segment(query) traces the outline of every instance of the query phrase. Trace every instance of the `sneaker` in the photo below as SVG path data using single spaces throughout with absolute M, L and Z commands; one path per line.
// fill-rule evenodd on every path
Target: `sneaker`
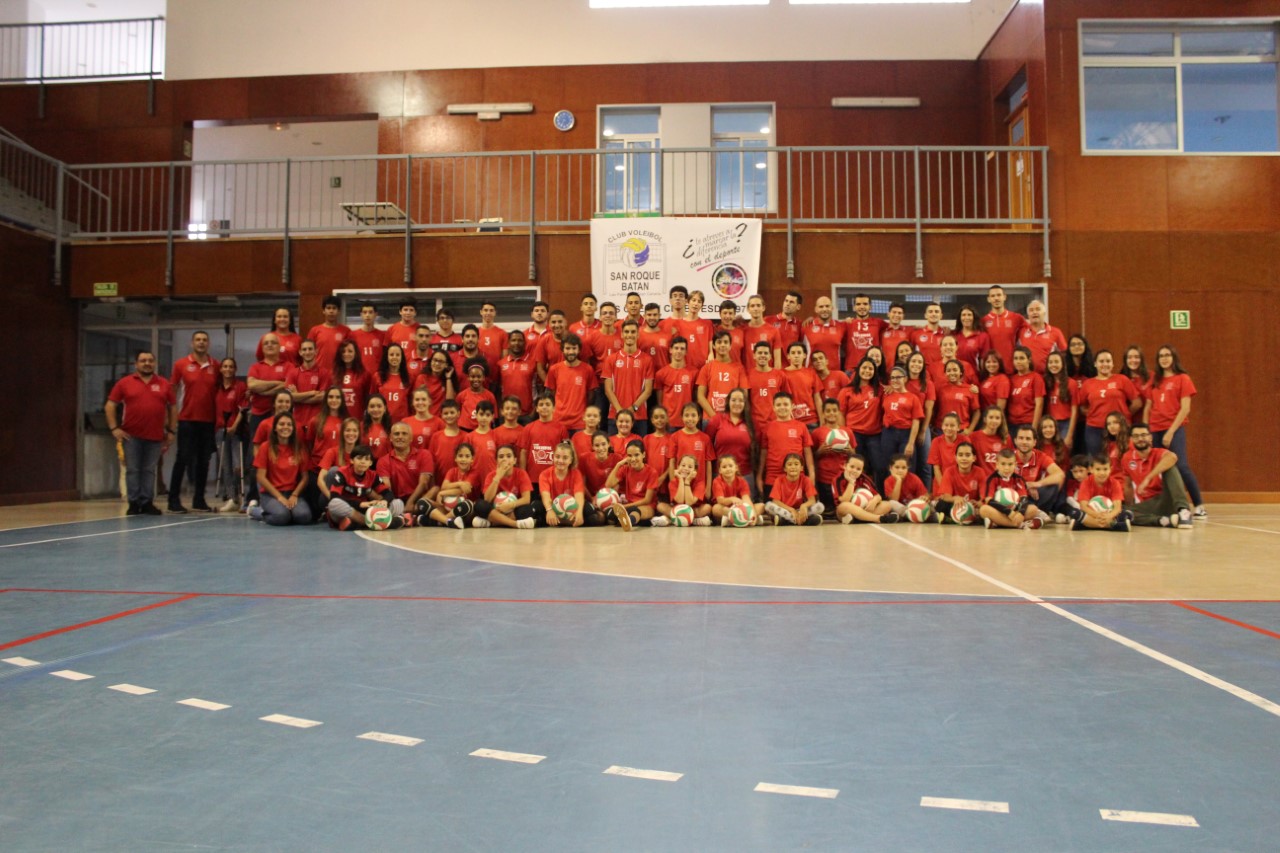
M 239 508 L 239 502 L 234 498 L 230 498 L 218 506 L 217 511 L 225 513 L 237 511 Z
M 989 517 L 985 517 L 985 515 L 982 519 L 984 525 L 986 529 L 991 529 L 993 525 L 993 520 Z
M 476 529 L 491 528 L 491 522 L 484 518 L 476 517 L 472 519 L 471 526 Z
M 1071 531 L 1078 531 L 1087 530 L 1082 520 L 1078 519 L 1074 519 L 1071 524 Z
M 246 512 L 250 519 L 261 521 L 263 517 L 263 510 L 257 501 L 250 501 L 247 507 Z
M 447 522 L 447 526 L 453 527 L 457 529 L 465 529 L 465 519 L 461 517 L 455 517 Z
M 1160 526 L 1163 527 L 1178 528 L 1180 525 L 1180 519 L 1179 514 L 1175 513 L 1165 517 L 1161 517 L 1160 522 Z
M 880 517 L 880 524 L 893 524 L 900 521 L 900 517 L 898 513 L 894 511 L 891 511 Z
M 625 507 L 619 503 L 614 503 L 611 508 L 618 525 L 623 531 L 630 532 L 633 528 L 631 517 Z
M 705 516 L 703 517 L 695 518 L 694 523 L 695 526 L 710 526 L 712 522 L 710 516 Z
M 338 531 L 345 531 L 352 530 L 355 526 L 355 522 L 349 517 L 344 517 L 333 523 L 334 529 Z
M 788 521 L 792 524 L 796 524 L 796 518 L 794 513 L 791 509 L 770 500 L 765 506 L 765 511 L 777 519 Z
M 200 500 L 198 501 L 194 501 L 192 507 L 192 511 L 199 512 L 214 512 L 214 509 L 208 505 L 204 500 Z
M 1027 520 L 1021 525 L 1022 529 L 1034 530 L 1039 529 L 1043 526 L 1043 521 L 1038 516 Z
M 1193 522 L 1193 517 L 1190 509 L 1182 509 L 1178 511 L 1180 526 L 1191 526 Z
M 151 502 L 148 502 L 140 505 L 139 510 L 140 513 L 146 515 L 159 516 L 165 514 Z
M 727 513 L 721 516 L 720 526 L 725 527 L 731 527 L 731 522 Z
M 1132 513 L 1128 511 L 1122 511 L 1113 522 L 1110 529 L 1117 532 L 1131 532 L 1132 528 L 1131 520 L 1132 518 Z
M 169 502 L 167 509 L 170 514 L 186 514 L 190 511 L 179 503 L 175 503 Z
M 669 526 L 670 522 L 666 516 L 656 515 L 650 520 L 650 525 L 654 527 L 664 527 Z
M 138 515 L 142 513 L 141 506 L 135 502 L 130 502 L 126 511 L 126 516 Z
M 850 514 L 846 514 L 848 515 L 839 516 L 839 522 L 842 524 L 851 524 L 853 521 L 853 516 Z
M 1065 514 L 1061 513 L 1057 513 L 1054 517 L 1054 523 L 1058 525 L 1063 525 L 1068 524 L 1070 520 Z
M 1193 515 L 1194 520 L 1204 521 L 1208 519 L 1208 515 L 1206 507 L 1203 504 L 1195 508 Z
M 825 506 L 822 502 L 818 501 L 814 503 L 809 512 L 814 515 L 821 516 L 825 510 Z
M 419 521 L 415 515 L 409 513 L 405 513 L 400 518 L 402 522 L 402 526 L 406 528 L 415 527 L 419 525 Z
M 531 517 L 517 520 L 516 525 L 517 529 L 533 529 L 536 525 L 535 519 Z

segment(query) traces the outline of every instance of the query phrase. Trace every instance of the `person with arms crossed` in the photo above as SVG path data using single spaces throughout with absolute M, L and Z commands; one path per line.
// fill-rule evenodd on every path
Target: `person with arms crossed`
M 829 364 L 840 364 L 841 347 L 845 336 L 844 322 L 833 319 L 833 303 L 829 296 L 821 296 L 814 303 L 814 316 L 804 323 L 801 328 L 801 337 L 809 354 L 820 351 L 826 355 Z M 790 345 L 786 353 L 790 353 Z
M 193 489 L 193 509 L 210 513 L 213 509 L 206 503 L 205 494 L 209 461 L 215 450 L 216 390 L 219 380 L 218 366 L 209 356 L 209 334 L 198 330 L 192 337 L 190 354 L 174 363 L 170 384 L 173 389 L 181 389 L 181 404 L 177 427 L 177 453 L 170 476 L 168 510 L 174 513 L 185 513 L 180 497 L 184 473 L 191 470 Z

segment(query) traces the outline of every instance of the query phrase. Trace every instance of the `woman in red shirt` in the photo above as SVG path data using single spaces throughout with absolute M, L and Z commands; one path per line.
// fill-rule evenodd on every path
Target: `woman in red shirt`
M 390 344 L 383 349 L 380 369 L 377 375 L 374 390 L 385 399 L 387 411 L 393 423 L 408 418 L 410 412 L 410 399 L 412 388 L 412 381 L 405 360 L 402 348 L 396 344 Z
M 370 375 L 366 371 L 356 343 L 350 339 L 340 343 L 332 374 L 332 384 L 342 390 L 345 405 L 351 416 L 363 417 L 365 404 L 373 383 Z
M 1079 387 L 1077 400 L 1078 404 L 1086 409 L 1085 442 L 1087 451 L 1091 456 L 1102 452 L 1103 434 L 1107 415 L 1114 412 L 1119 414 L 1128 422 L 1132 414 L 1140 410 L 1143 403 L 1143 396 L 1127 377 L 1113 373 L 1114 364 L 1112 353 L 1108 350 L 1100 350 L 1095 357 L 1096 376 L 1083 381 Z
M 1071 448 L 1077 428 L 1078 408 L 1075 397 L 1080 381 L 1068 375 L 1066 358 L 1061 352 L 1050 352 L 1046 358 L 1044 378 L 1046 395 L 1045 400 L 1045 415 L 1053 419 L 1057 425 L 1057 434 L 1066 448 Z
M 1151 429 L 1153 446 L 1167 448 L 1177 455 L 1177 467 L 1192 502 L 1195 506 L 1194 516 L 1204 520 L 1207 516 L 1197 479 L 1188 462 L 1185 430 L 1191 410 L 1192 398 L 1197 393 L 1194 383 L 1181 366 L 1177 352 L 1172 346 L 1163 345 L 1157 350 L 1155 375 L 1147 389 L 1144 419 Z
M 904 387 L 920 400 L 923 412 L 914 452 L 910 457 L 910 471 L 921 479 L 927 489 L 931 483 L 932 474 L 928 459 L 932 436 L 932 425 L 936 409 L 937 393 L 935 383 L 929 378 L 924 355 L 915 351 L 906 362 L 908 376 Z
M 433 416 L 440 417 L 441 407 L 446 399 L 454 399 L 456 395 L 452 361 L 443 351 L 435 351 L 429 359 L 427 369 L 421 372 L 414 383 L 414 388 L 425 388 L 430 396 L 430 411 Z
M 300 440 L 293 416 L 287 412 L 275 416 L 269 440 L 259 447 L 254 461 L 259 490 L 262 497 L 262 507 L 251 507 L 251 516 L 273 526 L 283 526 L 291 524 L 309 524 L 313 518 L 310 507 L 302 497 L 302 491 L 307 479 L 308 458 Z
M 942 429 L 942 422 L 947 414 L 955 414 L 963 432 L 967 434 L 976 429 L 980 406 L 978 390 L 976 384 L 971 384 L 964 374 L 963 366 L 959 360 L 953 359 L 946 364 L 945 371 L 946 383 L 936 389 L 935 426 L 939 433 Z
M 871 472 L 878 472 L 882 464 L 882 456 L 880 451 L 882 424 L 881 387 L 877 379 L 877 366 L 868 355 L 858 363 L 852 383 L 840 393 L 839 402 L 845 418 L 846 427 L 854 433 L 855 443 Z
M 986 354 L 992 350 L 989 335 L 981 327 L 974 307 L 966 304 L 961 306 L 955 326 L 955 334 L 958 349 L 956 357 L 964 363 L 971 365 L 975 370 L 983 364 Z
M 976 466 L 982 470 L 984 478 L 994 472 L 998 452 L 1007 447 L 1012 447 L 1003 410 L 994 406 L 986 409 L 983 414 L 983 428 L 969 435 L 969 441 L 973 446 L 976 456 Z
M 276 309 L 273 315 L 272 328 L 262 336 L 274 333 L 280 342 L 280 359 L 296 366 L 299 362 L 299 350 L 302 338 L 295 330 L 293 315 L 289 308 L 283 307 Z M 256 349 L 257 360 L 262 362 L 263 356 L 261 338 Z
M 327 450 L 337 444 L 341 433 L 343 422 L 350 416 L 345 406 L 342 391 L 338 388 L 329 388 L 309 430 L 312 440 L 311 457 L 317 464 Z
M 1032 355 L 1029 349 L 1023 346 L 1019 346 L 1014 349 L 1013 358 L 1014 373 L 1009 380 L 1009 396 L 1006 413 L 1011 433 L 1016 435 L 1018 428 L 1025 426 L 1034 426 L 1039 420 L 1044 408 L 1045 386 L 1043 376 L 1032 371 Z
M 538 505 L 544 508 L 543 519 L 548 527 L 566 526 L 579 528 L 585 524 L 600 524 L 599 516 L 593 509 L 589 509 L 585 498 L 586 490 L 584 478 L 577 466 L 577 456 L 572 442 L 564 441 L 555 446 L 552 456 L 552 465 L 540 474 L 538 488 L 539 494 Z M 553 507 L 554 501 L 561 496 L 572 497 L 578 508 L 562 520 Z
M 533 516 L 532 497 L 532 484 L 527 472 L 517 467 L 515 449 L 508 444 L 497 449 L 495 468 L 487 477 L 482 498 L 476 502 L 472 525 L 477 528 L 496 527 L 531 529 L 537 526 Z
M 979 385 L 979 398 L 980 404 L 984 409 L 994 407 L 998 408 L 1003 411 L 1007 407 L 1010 390 L 1009 376 L 1005 374 L 1003 360 L 997 352 L 991 350 L 984 358 L 982 365 L 982 380 Z

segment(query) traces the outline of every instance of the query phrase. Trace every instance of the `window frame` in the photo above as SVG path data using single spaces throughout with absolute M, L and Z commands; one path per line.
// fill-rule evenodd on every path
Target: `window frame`
M 1212 19 L 1148 19 L 1094 18 L 1077 21 L 1077 44 L 1080 138 L 1080 153 L 1084 156 L 1153 156 L 1157 157 L 1180 156 L 1280 156 L 1280 126 L 1277 130 L 1277 149 L 1268 151 L 1186 151 L 1186 130 L 1183 67 L 1190 65 L 1271 65 L 1277 68 L 1277 121 L 1280 125 L 1280 18 Z M 1087 114 L 1086 68 L 1162 68 L 1174 70 L 1176 147 L 1165 149 L 1102 149 L 1089 147 Z M 1275 36 L 1275 52 L 1267 55 L 1204 55 L 1184 56 L 1182 52 L 1182 36 L 1188 33 L 1234 32 L 1271 29 Z M 1085 35 L 1106 31 L 1137 33 L 1172 33 L 1174 50 L 1170 56 L 1086 56 L 1085 51 Z
M 776 186 L 777 156 L 774 151 L 776 127 L 776 110 L 772 103 L 744 104 L 713 104 L 710 109 L 711 129 L 709 145 L 713 150 L 711 157 L 711 211 L 717 213 L 730 213 L 744 215 L 777 212 Z M 715 131 L 716 115 L 741 114 L 758 113 L 767 114 L 768 131 Z M 736 154 L 738 171 L 737 190 L 742 203 L 736 206 L 722 206 L 720 202 L 721 157 L 726 155 L 732 157 Z M 749 160 L 753 170 L 760 154 L 765 156 L 764 201 L 761 206 L 746 206 L 747 188 L 757 182 L 746 180 Z M 738 144 L 720 145 L 734 142 Z

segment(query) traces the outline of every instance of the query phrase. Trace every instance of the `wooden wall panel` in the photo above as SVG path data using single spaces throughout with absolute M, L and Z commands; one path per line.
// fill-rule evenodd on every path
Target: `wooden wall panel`
M 30 320 L 11 323 L 6 335 L 8 353 L 29 355 L 38 353 L 38 368 L 6 370 L 4 374 L 2 395 L 7 402 L 5 418 L 0 418 L 0 457 L 6 464 L 0 466 L 0 506 L 32 500 L 68 500 L 77 497 L 76 450 L 76 384 L 70 380 L 78 374 L 78 304 L 69 297 L 67 289 L 52 286 L 53 243 L 5 225 L 0 225 L 0 267 L 4 276 L 6 309 L 11 317 Z M 39 458 L 39 464 L 21 464 L 22 459 Z

